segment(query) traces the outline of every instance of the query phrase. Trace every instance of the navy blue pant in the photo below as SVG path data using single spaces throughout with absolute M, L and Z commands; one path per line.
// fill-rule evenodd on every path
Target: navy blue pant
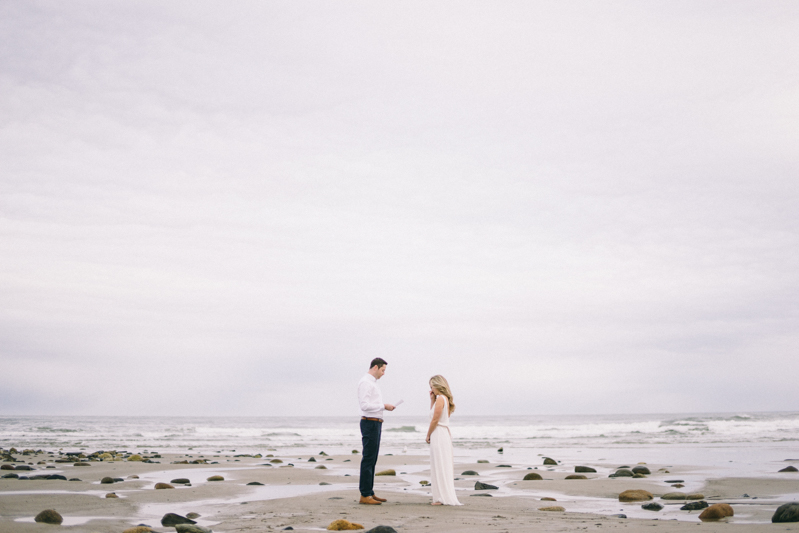
M 362 436 L 363 452 L 360 468 L 360 474 L 359 489 L 362 496 L 370 496 L 374 495 L 373 487 L 374 483 L 375 468 L 378 457 L 381 437 L 382 426 L 382 422 L 361 419 L 360 424 L 360 428 Z

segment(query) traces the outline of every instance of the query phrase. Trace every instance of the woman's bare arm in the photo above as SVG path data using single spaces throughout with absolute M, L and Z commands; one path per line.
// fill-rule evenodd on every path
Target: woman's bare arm
M 426 439 L 426 441 L 429 445 L 431 436 L 433 432 L 437 426 L 439 422 L 445 403 L 443 396 L 438 396 L 435 402 L 435 406 L 432 419 L 431 420 Z

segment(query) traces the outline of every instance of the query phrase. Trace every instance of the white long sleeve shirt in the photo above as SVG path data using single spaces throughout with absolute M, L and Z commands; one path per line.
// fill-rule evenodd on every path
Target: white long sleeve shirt
M 358 386 L 358 398 L 361 416 L 372 418 L 383 418 L 384 404 L 381 391 L 377 384 L 377 379 L 368 373 L 360 379 Z

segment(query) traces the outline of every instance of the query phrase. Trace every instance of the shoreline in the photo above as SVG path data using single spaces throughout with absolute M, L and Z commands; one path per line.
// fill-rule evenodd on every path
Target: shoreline
M 358 505 L 357 474 L 360 455 L 307 455 L 285 450 L 261 456 L 228 453 L 142 454 L 142 458 L 153 462 L 136 461 L 122 455 L 83 466 L 66 463 L 57 450 L 37 454 L 11 454 L 18 462 L 6 462 L 2 465 L 23 465 L 36 470 L 1 470 L 0 475 L 63 475 L 67 480 L 0 478 L 0 530 L 5 532 L 52 531 L 52 526 L 32 522 L 35 515 L 45 509 L 56 509 L 63 517 L 65 530 L 104 533 L 118 532 L 143 523 L 162 533 L 175 530 L 161 525 L 160 518 L 167 513 L 199 513 L 198 524 L 219 533 L 254 530 L 324 530 L 331 521 L 342 518 L 364 525 L 366 530 L 381 524 L 401 531 L 527 531 L 531 528 L 542 531 L 564 531 L 622 529 L 636 531 L 655 526 L 662 532 L 681 531 L 701 524 L 705 532 L 733 528 L 737 531 L 774 531 L 771 518 L 778 505 L 799 499 L 799 473 L 764 472 L 760 477 L 713 476 L 713 468 L 658 464 L 645 465 L 651 473 L 641 478 L 609 477 L 607 472 L 622 465 L 579 463 L 596 469 L 597 473 L 585 473 L 586 479 L 565 479 L 574 472 L 575 463 L 532 467 L 501 458 L 501 462 L 456 462 L 456 490 L 463 507 L 430 507 L 430 489 L 419 484 L 429 475 L 428 456 L 418 454 L 380 455 L 377 469 L 395 469 L 397 476 L 376 476 L 375 491 L 390 501 L 378 507 Z M 709 504 L 720 502 L 731 504 L 736 515 L 720 522 L 699 522 L 699 512 L 679 510 L 684 501 L 661 500 L 661 495 L 674 491 L 700 492 Z M 617 495 L 627 489 L 649 490 L 664 507 L 661 511 L 642 510 L 642 502 L 620 503 Z M 474 490 L 476 481 L 497 486 L 497 490 Z M 782 531 L 799 531 L 799 523 L 780 524 Z M 539 473 L 543 480 L 523 481 L 525 473 Z M 540 511 L 549 504 L 563 507 L 565 511 Z M 170 483 L 174 489 L 154 489 L 156 483 Z M 112 483 L 100 483 L 105 476 L 123 480 Z M 191 485 L 172 482 L 179 478 L 189 478 Z M 224 481 L 207 481 L 217 474 Z M 477 476 L 460 474 L 469 470 L 477 472 Z M 181 462 L 198 461 L 202 464 L 186 464 Z

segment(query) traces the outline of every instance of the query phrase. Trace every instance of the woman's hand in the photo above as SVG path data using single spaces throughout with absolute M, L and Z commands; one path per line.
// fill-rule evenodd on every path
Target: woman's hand
M 428 434 L 426 438 L 426 443 L 429 444 L 430 444 L 430 435 Z

